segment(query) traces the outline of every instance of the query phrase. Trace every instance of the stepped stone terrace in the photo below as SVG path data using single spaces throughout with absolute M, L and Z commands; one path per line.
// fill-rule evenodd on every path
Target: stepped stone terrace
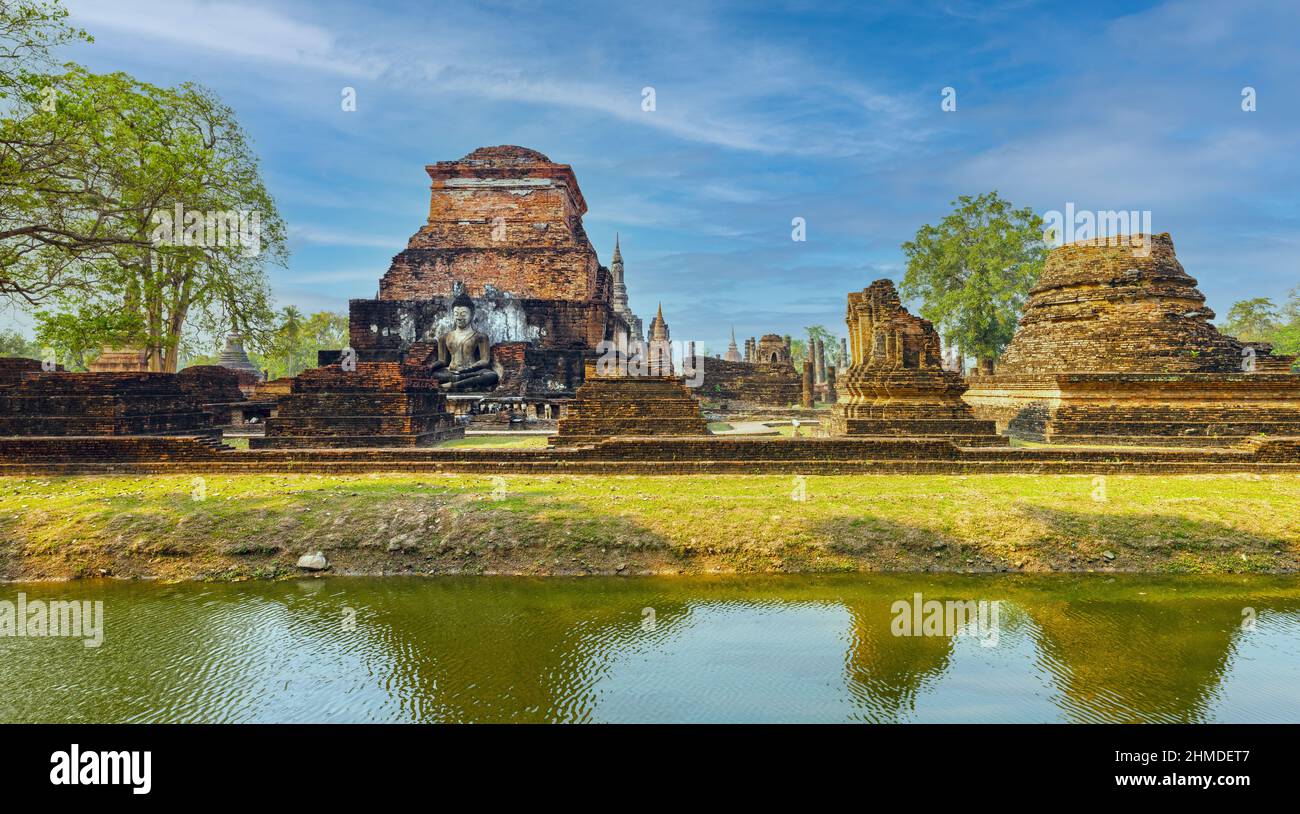
M 1267 344 L 1243 342 L 1219 332 L 1210 322 L 1214 316 L 1196 285 L 1177 260 L 1169 234 L 1093 239 L 1064 246 L 1051 251 L 1038 284 L 1032 289 L 1016 335 L 992 375 L 974 376 L 965 397 L 978 416 L 997 421 L 999 428 L 1030 440 L 1073 443 L 1188 445 L 1225 444 L 1253 435 L 1300 436 L 1300 376 L 1289 372 L 1295 357 L 1273 354 Z
M 708 429 L 697 402 L 681 379 L 672 376 L 596 375 L 596 363 L 588 363 L 583 385 L 579 389 L 576 397 L 558 423 L 557 432 L 550 440 L 553 445 L 579 444 L 616 436 L 708 436 Z
M 423 446 L 463 435 L 463 430 L 446 409 L 445 395 L 439 390 L 439 383 L 427 368 L 397 363 L 370 363 L 357 363 L 356 371 L 345 371 L 337 364 L 306 371 L 293 379 L 290 392 L 280 397 L 276 416 L 267 420 L 265 437 L 249 439 L 251 449 L 288 448 Z

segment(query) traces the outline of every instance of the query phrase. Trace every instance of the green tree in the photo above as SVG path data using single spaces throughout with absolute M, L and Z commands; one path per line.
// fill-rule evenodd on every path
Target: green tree
M 96 315 L 111 306 L 139 315 L 139 333 L 125 340 L 147 351 L 150 370 L 175 371 L 186 332 L 216 335 L 232 328 L 247 331 L 261 330 L 272 318 L 265 263 L 285 263 L 285 227 L 260 177 L 259 168 L 233 112 L 205 88 L 188 83 L 173 89 L 159 88 L 121 74 L 96 75 L 74 66 L 59 78 L 60 94 L 55 112 L 38 111 L 32 116 L 52 129 L 68 118 L 85 122 L 86 151 L 99 156 L 98 198 L 101 204 L 95 216 L 129 240 L 73 257 L 77 285 L 62 285 L 52 297 L 61 313 Z M 32 258 L 40 264 L 58 249 L 49 246 Z
M 826 349 L 827 363 L 833 365 L 837 357 L 839 345 L 837 337 L 821 324 L 805 327 L 805 331 L 810 339 L 817 339 L 822 341 Z
M 1267 342 L 1271 344 L 1275 353 L 1286 355 L 1300 355 L 1300 286 L 1289 291 L 1287 301 L 1279 308 L 1268 298 L 1260 297 L 1239 301 L 1233 304 L 1220 327 L 1223 332 L 1246 342 Z M 1300 367 L 1299 359 L 1296 367 Z
M 105 346 L 120 347 L 130 345 L 141 332 L 142 322 L 138 313 L 101 303 L 87 304 L 74 312 L 59 312 L 43 311 L 37 312 L 36 343 L 38 347 L 52 349 L 56 360 L 70 370 L 85 370 Z
M 76 40 L 91 41 L 87 33 L 67 24 L 68 12 L 55 2 L 36 0 L 5 0 L 0 3 L 0 298 L 32 305 L 61 290 L 82 285 L 75 259 L 131 240 L 114 229 L 110 209 L 98 193 L 102 154 L 90 148 L 88 122 L 73 116 L 53 117 L 60 89 L 50 49 Z
M 35 359 L 42 359 L 41 347 L 38 343 L 30 340 L 20 332 L 16 330 L 9 329 L 0 331 L 0 357 L 15 357 Z
M 921 300 L 920 311 L 963 356 L 975 356 L 986 370 L 1011 340 L 1029 291 L 1037 279 L 1048 249 L 1043 239 L 1043 221 L 1028 208 L 1015 209 L 995 191 L 976 197 L 962 196 L 952 203 L 954 210 L 937 225 L 921 226 L 914 239 L 901 245 L 909 261 L 900 291 L 904 297 Z
M 1260 297 L 1234 302 L 1223 324 L 1223 331 L 1245 342 L 1267 341 L 1280 326 L 1278 309 L 1269 298 Z
M 281 308 L 279 324 L 274 331 L 256 338 L 254 360 L 262 368 L 268 370 L 271 378 L 293 376 L 317 365 L 317 351 L 344 348 L 348 342 L 348 319 L 346 315 L 330 312 L 317 312 L 306 318 L 294 305 Z

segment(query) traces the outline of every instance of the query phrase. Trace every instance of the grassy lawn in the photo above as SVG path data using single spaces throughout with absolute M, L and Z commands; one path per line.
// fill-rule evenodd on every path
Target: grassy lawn
M 299 554 L 320 549 L 341 573 L 676 573 L 876 570 L 1238 572 L 1294 571 L 1300 568 L 1300 476 L 915 476 L 508 476 L 374 474 L 336 477 L 305 475 L 0 478 L 0 578 L 21 579 L 111 575 L 230 579 L 291 575 Z
M 545 447 L 547 443 L 547 436 L 539 435 L 476 435 L 442 442 L 439 446 L 444 447 L 511 448 L 536 448 Z

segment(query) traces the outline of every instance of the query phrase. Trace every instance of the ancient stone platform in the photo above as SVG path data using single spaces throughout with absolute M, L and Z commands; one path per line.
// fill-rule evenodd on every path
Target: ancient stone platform
M 1274 355 L 1266 344 L 1243 342 L 1219 332 L 1210 321 L 1214 316 L 1196 285 L 1177 260 L 1169 234 L 1097 239 L 1063 246 L 1050 252 L 1039 282 L 1032 290 L 1018 329 L 992 376 L 974 376 L 964 397 L 979 415 L 1026 439 L 1064 443 L 1215 444 L 1254 435 L 1284 436 L 1300 434 L 1300 376 L 1288 372 L 1295 357 Z
M 861 291 L 849 293 L 846 319 L 850 341 L 851 364 L 837 380 L 838 403 L 834 407 L 830 424 L 832 434 L 856 436 L 890 436 L 945 437 L 967 444 L 1006 445 L 1007 439 L 996 434 L 994 422 L 976 419 L 971 407 L 961 399 L 967 385 L 959 374 L 943 369 L 938 335 L 929 321 L 911 315 L 903 307 L 892 282 L 882 278 Z
M 289 394 L 279 397 L 276 415 L 266 421 L 265 437 L 249 439 L 251 449 L 342 447 L 360 448 L 402 446 L 423 446 L 464 435 L 446 408 L 446 399 L 428 368 L 389 362 L 358 362 L 355 371 L 345 371 L 338 365 L 307 370 L 293 379 Z
M 949 474 L 1036 473 L 1095 474 L 1300 473 L 1300 437 L 1243 440 L 1226 447 L 1181 448 L 1173 447 L 1128 448 L 1049 446 L 1021 447 L 962 446 L 949 439 L 877 436 L 808 438 L 692 436 L 616 436 L 576 445 L 537 449 L 414 447 L 327 448 L 234 450 L 191 437 L 0 437 L 0 475 L 56 475 L 98 473 L 360 473 L 385 471 L 496 474 L 646 474 L 650 475 L 771 474 L 811 475 L 907 473 Z
M 701 414 L 698 403 L 680 379 L 666 376 L 596 376 L 594 363 L 588 363 L 585 381 L 559 421 L 556 434 L 550 437 L 550 442 L 556 446 L 580 444 L 615 436 L 708 436 L 707 423 Z
M 78 373 L 26 369 L 18 375 L 7 377 L 8 384 L 0 387 L 0 436 L 96 436 L 213 433 L 213 418 L 181 384 L 177 374 L 134 372 Z

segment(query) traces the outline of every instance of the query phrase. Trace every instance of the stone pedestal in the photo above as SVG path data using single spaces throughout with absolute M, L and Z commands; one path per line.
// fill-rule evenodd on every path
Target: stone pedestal
M 588 363 L 583 384 L 559 421 L 556 435 L 549 437 L 552 445 L 570 445 L 616 436 L 675 436 L 708 435 L 707 423 L 701 414 L 696 400 L 680 379 L 663 376 L 596 376 L 595 363 Z

